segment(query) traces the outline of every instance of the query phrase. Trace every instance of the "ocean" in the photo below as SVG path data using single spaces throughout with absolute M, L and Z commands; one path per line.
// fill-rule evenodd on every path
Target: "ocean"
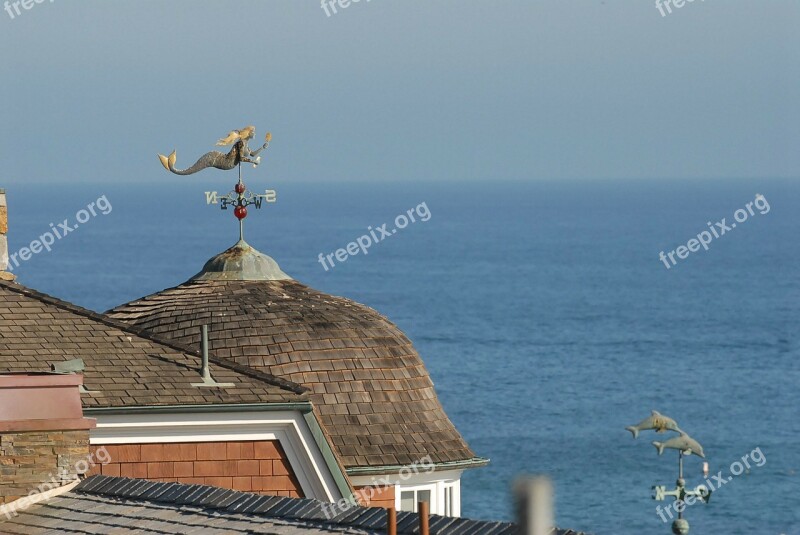
M 800 246 L 800 183 L 787 180 L 610 180 L 454 183 L 433 182 L 292 184 L 246 168 L 245 180 L 253 190 L 277 189 L 278 203 L 249 211 L 244 236 L 251 245 L 276 259 L 286 273 L 315 288 L 361 301 L 386 315 L 408 334 L 426 363 L 447 413 L 477 454 L 491 459 L 489 467 L 466 472 L 462 481 L 462 513 L 466 517 L 513 520 L 511 484 L 521 474 L 547 474 L 554 480 L 558 526 L 600 534 L 670 534 L 669 524 L 661 521 L 651 496 L 653 485 L 675 486 L 677 453 L 668 450 L 660 458 L 650 442 L 660 437 L 649 431 L 635 440 L 624 428 L 640 421 L 654 409 L 672 417 L 704 447 L 711 474 L 728 474 L 744 456 L 759 460 L 713 492 L 710 502 L 686 508 L 692 534 L 800 534 L 800 336 Z M 170 176 L 153 166 L 162 183 L 31 184 L 5 183 L 9 201 L 10 249 L 13 253 L 65 219 L 72 225 L 80 210 L 105 195 L 111 211 L 79 216 L 87 221 L 14 269 L 21 283 L 97 311 L 179 284 L 200 270 L 205 260 L 236 242 L 238 230 L 233 214 L 205 204 L 204 190 L 230 191 L 235 180 L 232 174 L 212 173 L 187 178 Z M 326 271 L 318 260 L 360 237 L 424 204 L 431 217 L 421 218 Z M 689 486 L 703 483 L 702 460 L 693 456 L 684 463 Z M 708 240 L 708 250 L 689 241 L 712 228 L 720 235 Z

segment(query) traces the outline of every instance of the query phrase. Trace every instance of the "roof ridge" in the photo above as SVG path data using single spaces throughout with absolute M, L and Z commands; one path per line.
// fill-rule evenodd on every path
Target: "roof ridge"
M 200 351 L 156 336 L 143 329 L 113 318 L 105 314 L 99 313 L 39 291 L 15 282 L 0 280 L 0 287 L 41 302 L 90 319 L 165 347 L 197 357 L 202 356 Z M 267 383 L 285 390 L 300 394 L 310 391 L 309 388 L 285 379 L 222 359 L 209 354 L 209 362 L 221 367 Z

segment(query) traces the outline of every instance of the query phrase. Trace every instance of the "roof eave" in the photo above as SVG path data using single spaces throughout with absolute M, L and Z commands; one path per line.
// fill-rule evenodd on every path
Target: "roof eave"
M 305 413 L 313 409 L 311 401 L 300 401 L 296 402 L 255 403 L 241 404 L 206 404 L 184 405 L 161 405 L 139 406 L 97 407 L 84 407 L 84 413 L 89 414 L 143 414 L 166 413 L 191 413 L 214 412 L 248 412 L 296 410 Z
M 479 457 L 472 457 L 474 458 L 464 460 L 434 463 L 433 466 L 433 471 L 459 470 L 483 467 L 489 464 L 490 459 Z M 349 476 L 388 474 L 398 473 L 408 466 L 402 465 L 387 465 L 385 466 L 369 466 L 349 467 L 345 469 Z

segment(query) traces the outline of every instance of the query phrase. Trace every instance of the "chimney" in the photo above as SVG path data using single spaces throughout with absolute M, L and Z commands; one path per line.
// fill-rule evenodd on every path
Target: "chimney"
M 8 248 L 7 239 L 8 223 L 7 206 L 5 190 L 0 187 L 0 280 L 14 280 L 14 275 L 6 271 L 8 266 Z
M 17 510 L 28 497 L 47 492 L 77 480 L 85 474 L 91 467 L 93 457 L 90 453 L 89 430 L 95 426 L 95 420 L 83 417 L 79 388 L 83 382 L 82 375 L 24 374 L 0 374 L 0 513 L 13 514 L 8 508 Z
M 538 476 L 532 477 L 526 476 L 516 481 L 514 487 L 517 517 L 520 535 L 548 535 L 554 532 L 554 491 L 552 481 L 547 476 Z

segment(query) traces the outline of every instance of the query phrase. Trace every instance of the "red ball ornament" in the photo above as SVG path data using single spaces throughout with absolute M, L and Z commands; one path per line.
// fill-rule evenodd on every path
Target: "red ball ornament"
M 234 210 L 234 214 L 236 218 L 240 220 L 244 219 L 247 215 L 247 211 L 246 207 L 242 206 L 237 206 Z
M 234 189 L 237 194 L 241 194 L 245 192 L 245 185 L 242 183 L 240 182 L 236 184 Z

